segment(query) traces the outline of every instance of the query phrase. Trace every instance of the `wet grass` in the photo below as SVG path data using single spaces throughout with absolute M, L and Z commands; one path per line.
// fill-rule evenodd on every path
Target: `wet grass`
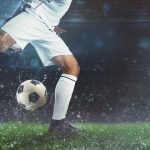
M 75 137 L 72 139 L 57 139 L 52 137 L 47 133 L 47 129 L 48 125 L 47 124 L 33 123 L 10 122 L 8 123 L 1 123 L 0 126 L 0 150 L 149 150 L 150 148 L 150 123 L 139 123 L 117 124 L 112 124 L 84 123 L 86 124 L 82 123 L 75 124 L 75 126 L 84 130 L 85 130 L 88 135 L 86 136 L 81 136 Z

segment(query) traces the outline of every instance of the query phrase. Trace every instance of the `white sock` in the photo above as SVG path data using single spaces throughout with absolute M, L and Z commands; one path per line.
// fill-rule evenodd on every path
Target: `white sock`
M 55 100 L 53 114 L 52 119 L 56 120 L 60 120 L 65 118 L 68 108 L 72 95 L 76 81 L 77 81 L 77 77 L 74 76 L 69 74 L 62 74 L 56 86 L 55 91 Z

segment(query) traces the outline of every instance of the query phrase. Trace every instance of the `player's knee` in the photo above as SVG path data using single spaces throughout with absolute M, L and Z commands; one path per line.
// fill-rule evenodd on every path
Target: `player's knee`
M 3 42 L 2 37 L 3 39 L 3 34 L 1 32 L 0 34 L 0 51 L 3 51 Z
M 0 52 L 3 51 L 4 51 L 5 47 L 5 33 L 1 32 L 3 33 L 0 33 Z
M 80 67 L 78 63 L 76 63 L 73 69 L 73 73 L 74 71 L 77 77 L 78 76 L 80 72 Z
M 0 32 L 0 52 L 1 52 L 7 49 L 13 45 L 14 44 L 15 44 L 14 38 L 13 40 L 6 32 Z
M 70 63 L 64 68 L 64 72 L 68 74 L 75 75 L 73 76 L 78 76 L 80 72 L 80 67 L 78 63 L 76 62 L 74 63 Z

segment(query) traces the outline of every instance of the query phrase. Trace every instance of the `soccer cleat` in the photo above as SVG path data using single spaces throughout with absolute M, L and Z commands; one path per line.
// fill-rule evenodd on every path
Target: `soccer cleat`
M 52 121 L 49 127 L 48 131 L 52 136 L 60 138 L 72 138 L 77 136 L 81 136 L 84 135 L 84 132 L 81 130 L 74 127 L 70 124 L 70 123 L 66 122 L 64 119 L 59 121 L 53 120 Z

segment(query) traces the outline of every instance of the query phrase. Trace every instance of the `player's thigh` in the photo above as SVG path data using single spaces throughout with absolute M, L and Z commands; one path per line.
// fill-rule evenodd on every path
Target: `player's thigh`
M 43 36 L 44 40 L 40 40 L 32 41 L 31 43 L 34 47 L 36 50 L 36 51 L 44 66 L 47 66 L 53 64 L 53 63 L 57 65 L 64 70 L 65 73 L 78 74 L 78 73 L 80 69 L 79 65 L 76 59 L 72 54 L 68 47 L 62 39 L 54 32 L 50 30 Z
M 17 42 L 9 35 L 9 34 L 2 30 L 0 30 L 0 51 L 3 51 L 9 48 Z
M 62 66 L 65 66 L 69 63 L 67 63 L 69 60 L 73 62 L 76 62 L 76 60 L 72 54 L 68 47 L 65 43 L 55 32 L 49 30 L 46 32 L 48 33 L 43 36 L 43 40 L 36 40 L 31 42 L 31 43 L 34 47 L 36 51 L 44 66 L 46 66 L 50 65 L 54 63 Z

